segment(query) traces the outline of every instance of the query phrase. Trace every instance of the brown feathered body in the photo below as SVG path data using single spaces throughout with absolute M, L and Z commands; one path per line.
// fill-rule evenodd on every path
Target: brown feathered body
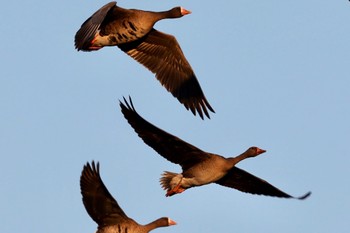
M 232 188 L 248 193 L 287 198 L 295 198 L 273 186 L 264 180 L 257 177 L 237 167 L 236 164 L 248 158 L 255 157 L 266 151 L 254 146 L 249 148 L 244 152 L 238 156 L 226 158 L 216 154 L 206 152 L 190 144 L 175 136 L 168 133 L 145 120 L 137 113 L 130 98 L 128 102 L 124 97 L 124 103 L 120 102 L 122 112 L 129 123 L 141 139 L 163 157 L 173 163 L 178 164 L 182 167 L 182 173 L 164 172 L 160 180 L 162 187 L 167 191 L 166 196 L 171 196 L 182 192 L 189 188 L 213 183 Z M 297 199 L 303 199 L 311 194 L 307 193 Z
M 96 166 L 93 160 L 91 166 L 88 162 L 84 167 L 80 179 L 80 184 L 83 203 L 89 215 L 98 225 L 98 229 L 96 233 L 147 233 L 156 228 L 168 226 L 176 224 L 174 221 L 167 217 L 163 217 L 145 225 L 141 225 L 127 216 L 105 186 L 100 176 L 99 167 L 99 162 Z
M 179 18 L 191 12 L 181 7 L 175 7 L 167 11 L 156 12 L 122 8 L 116 5 L 116 2 L 111 2 L 102 7 L 83 23 L 81 27 L 75 35 L 75 46 L 77 50 L 86 51 L 91 51 L 98 50 L 106 46 L 117 46 L 124 52 L 143 65 L 152 72 L 163 86 L 189 110 L 195 115 L 198 113 L 202 119 L 205 114 L 209 119 L 209 111 L 214 112 L 206 98 L 196 77 L 192 68 L 186 58 L 175 37 L 156 30 L 153 27 L 156 22 L 163 19 Z

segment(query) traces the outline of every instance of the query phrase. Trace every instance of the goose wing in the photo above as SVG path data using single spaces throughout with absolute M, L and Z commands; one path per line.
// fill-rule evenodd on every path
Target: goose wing
M 117 202 L 109 192 L 103 182 L 100 176 L 99 167 L 99 162 L 96 166 L 93 161 L 92 164 L 87 163 L 84 167 L 81 175 L 80 182 L 81 192 L 84 205 L 88 213 L 93 220 L 100 226 L 119 224 L 129 219 L 122 209 L 120 207 Z
M 175 37 L 152 29 L 147 35 L 135 41 L 118 45 L 119 48 L 147 68 L 156 75 L 156 77 L 165 88 L 186 107 L 187 110 L 191 110 L 194 115 L 199 114 L 203 120 L 203 113 L 209 118 L 208 108 L 211 112 L 215 112 L 208 102 L 192 69 L 189 63 L 185 57 Z
M 236 167 L 233 167 L 225 176 L 215 183 L 228 187 L 236 189 L 243 192 L 254 194 L 270 196 L 284 198 L 291 198 L 304 199 L 308 197 L 311 193 L 311 191 L 300 197 L 294 197 L 284 192 L 270 184 L 266 181 L 255 176 L 243 170 Z
M 135 131 L 138 135 L 146 144 L 152 148 L 157 152 L 163 157 L 173 163 L 178 164 L 182 166 L 183 170 L 185 170 L 193 165 L 209 158 L 210 154 L 207 153 L 175 136 L 172 135 L 153 125 L 141 117 L 136 111 L 132 103 L 131 97 L 129 98 L 130 102 L 129 104 L 124 97 L 124 103 L 120 102 L 121 110 L 124 116 Z

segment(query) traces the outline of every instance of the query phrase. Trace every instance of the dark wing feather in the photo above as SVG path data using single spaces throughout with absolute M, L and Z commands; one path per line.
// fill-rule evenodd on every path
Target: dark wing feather
M 177 41 L 174 36 L 163 33 L 156 30 L 152 29 L 147 35 L 135 41 L 118 45 L 119 48 L 154 73 L 161 84 L 179 100 L 186 108 L 191 110 L 195 116 L 197 111 L 198 113 L 203 120 L 203 112 L 209 119 L 210 117 L 207 108 L 212 112 L 215 112 L 206 99 L 198 81 L 189 63 L 186 59 Z
M 84 167 L 81 176 L 80 180 L 80 184 L 83 202 L 86 209 L 91 218 L 100 226 L 111 225 L 120 223 L 129 219 L 109 192 L 105 186 L 100 176 L 99 169 L 99 162 L 96 167 L 94 162 L 92 162 L 92 167 L 88 162 Z
M 171 162 L 182 166 L 183 170 L 185 170 L 193 165 L 209 158 L 210 155 L 194 146 L 158 128 L 142 118 L 136 111 L 132 103 L 131 97 L 130 99 L 130 105 L 124 97 L 125 104 L 121 102 L 120 103 L 121 110 L 127 120 L 141 139 L 149 146 L 152 148 L 162 156 Z
M 296 198 L 284 192 L 273 186 L 264 180 L 257 177 L 243 170 L 236 167 L 233 167 L 225 176 L 215 183 L 228 187 L 236 189 L 240 191 L 253 194 L 264 195 L 283 198 Z M 300 197 L 297 197 L 297 199 L 304 199 L 308 197 L 311 193 L 309 192 L 304 195 Z
M 78 51 L 80 50 L 85 51 L 91 51 L 88 49 L 91 45 L 91 41 L 95 38 L 96 33 L 99 31 L 101 25 L 109 11 L 116 5 L 116 1 L 114 1 L 107 4 L 102 7 L 97 11 L 82 24 L 80 29 L 78 31 L 75 36 L 75 46 Z

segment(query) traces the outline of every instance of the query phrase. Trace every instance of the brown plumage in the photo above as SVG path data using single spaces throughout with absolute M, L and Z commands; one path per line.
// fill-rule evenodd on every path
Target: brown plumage
M 124 97 L 124 103 L 120 102 L 121 111 L 129 123 L 142 140 L 162 156 L 173 163 L 178 164 L 182 167 L 183 172 L 180 174 L 169 172 L 164 172 L 160 181 L 163 188 L 167 191 L 166 196 L 170 196 L 184 191 L 189 188 L 203 185 L 211 183 L 216 183 L 227 187 L 234 188 L 243 192 L 285 198 L 295 198 L 290 195 L 276 188 L 264 180 L 254 176 L 243 170 L 234 166 L 246 158 L 254 157 L 266 151 L 256 147 L 251 147 L 239 156 L 226 158 L 216 154 L 205 152 L 194 146 L 158 128 L 142 118 L 136 111 L 132 103 L 131 97 L 128 102 Z M 310 192 L 300 197 L 296 197 L 299 199 L 304 199 L 310 195 Z
M 153 28 L 154 24 L 160 20 L 170 18 L 179 18 L 191 12 L 181 7 L 176 7 L 168 11 L 158 12 L 145 11 L 133 9 L 125 9 L 116 5 L 116 2 L 110 2 L 101 8 L 83 23 L 81 27 L 75 35 L 75 46 L 77 50 L 88 51 L 97 50 L 106 46 L 117 46 L 123 51 L 150 70 L 167 90 L 183 104 L 186 108 L 191 110 L 195 116 L 197 112 L 203 120 L 203 113 L 210 119 L 208 111 L 214 112 L 213 108 L 209 104 L 189 63 L 185 57 L 175 37 L 158 31 Z
M 147 233 L 156 228 L 168 226 L 176 224 L 174 221 L 166 217 L 160 218 L 146 225 L 141 225 L 132 219 L 128 217 L 120 207 L 115 199 L 114 199 L 105 186 L 100 176 L 99 167 L 99 162 L 96 167 L 94 161 L 93 161 L 91 166 L 88 162 L 84 167 L 81 176 L 80 181 L 81 193 L 83 198 L 83 202 L 86 209 L 91 218 L 98 224 L 98 229 L 96 233 L 120 233 L 124 232 L 133 233 Z

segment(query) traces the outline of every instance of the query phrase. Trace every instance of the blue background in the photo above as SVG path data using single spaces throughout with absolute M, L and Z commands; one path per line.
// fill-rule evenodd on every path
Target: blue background
M 157 230 L 157 232 L 282 232 L 286 233 L 305 232 L 347 232 L 350 226 L 349 216 L 350 202 L 349 168 L 350 118 L 350 82 L 349 78 L 350 56 L 350 4 L 347 0 L 272 1 L 218 1 L 214 2 L 192 1 L 119 1 L 121 7 L 160 11 L 180 4 L 193 13 L 177 20 L 163 20 L 154 26 L 158 30 L 175 35 L 196 74 L 208 100 L 216 111 L 211 120 L 203 121 L 189 112 L 161 86 L 151 73 L 117 48 L 107 48 L 91 53 L 77 52 L 74 48 L 74 35 L 84 21 L 106 2 L 102 1 L 8 1 L 1 4 L 0 15 L 2 32 L 0 50 L 1 57 L 0 82 L 0 152 L 1 159 L 0 180 L 0 232 L 95 232 L 96 225 L 87 214 L 82 204 L 79 183 L 80 174 L 84 164 L 93 159 L 101 163 L 101 175 L 107 187 L 128 215 L 143 224 L 162 216 L 168 216 L 178 222 L 177 226 Z M 163 170 L 180 172 L 180 167 L 165 160 L 141 141 L 122 116 L 117 102 L 128 94 L 132 96 L 136 108 L 143 117 L 161 128 L 206 151 L 228 156 L 238 155 L 253 144 L 268 151 L 258 157 L 241 162 L 238 166 L 289 193 L 297 196 L 311 190 L 314 194 L 305 201 L 289 200 L 246 194 L 214 184 L 188 190 L 180 194 L 166 199 L 158 181 Z

